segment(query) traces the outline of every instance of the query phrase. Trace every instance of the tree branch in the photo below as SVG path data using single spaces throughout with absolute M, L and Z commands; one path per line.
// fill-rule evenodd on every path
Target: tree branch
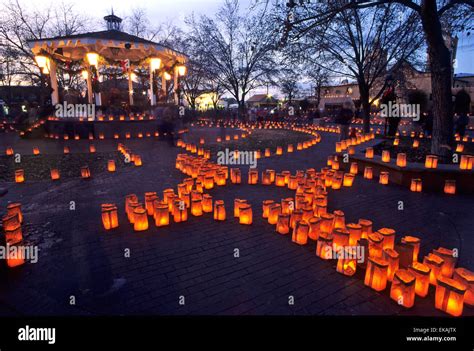
M 468 5 L 474 8 L 474 1 L 472 0 L 452 0 L 448 2 L 448 3 L 438 10 L 438 15 L 441 17 L 444 13 L 448 11 L 456 5 L 459 4 Z

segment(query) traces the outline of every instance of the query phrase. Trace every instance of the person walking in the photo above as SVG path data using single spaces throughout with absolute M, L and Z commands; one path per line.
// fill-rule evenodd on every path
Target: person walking
M 339 125 L 340 133 L 340 139 L 341 141 L 347 139 L 349 135 L 349 128 L 352 118 L 353 120 L 354 114 L 354 106 L 352 102 L 353 101 L 345 101 L 335 120 L 335 123 Z
M 386 136 L 394 138 L 398 130 L 399 125 L 401 120 L 401 116 L 397 115 L 392 115 L 389 107 L 387 107 L 388 111 L 388 115 L 383 117 L 385 117 L 386 126 L 388 123 L 388 133 L 386 130 Z M 390 104 L 395 105 L 397 102 L 397 96 L 394 88 L 390 82 L 384 92 L 381 99 L 381 105 L 390 106 Z
M 464 137 L 466 129 L 469 123 L 469 118 L 466 113 L 462 113 L 457 119 L 455 123 L 455 131 L 461 138 Z
M 471 100 L 469 94 L 464 90 L 462 90 L 457 93 L 455 97 L 454 108 L 454 112 L 459 116 L 455 122 L 455 132 L 459 134 L 459 136 L 464 137 L 466 129 L 469 124 L 469 119 L 468 115 L 470 107 Z
M 423 125 L 423 131 L 426 136 L 430 136 L 432 135 L 433 125 L 433 114 L 432 110 L 429 110 L 426 115 Z

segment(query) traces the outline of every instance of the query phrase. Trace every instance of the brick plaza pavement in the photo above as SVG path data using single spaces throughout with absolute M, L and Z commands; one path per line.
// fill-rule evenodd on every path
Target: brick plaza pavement
M 0 315 L 42 315 L 233 314 L 412 315 L 443 315 L 434 308 L 434 298 L 417 299 L 414 308 L 407 310 L 398 306 L 389 297 L 389 288 L 380 294 L 363 285 L 363 272 L 347 278 L 336 272 L 334 262 L 325 262 L 315 256 L 315 243 L 303 247 L 293 244 L 288 236 L 279 235 L 261 216 L 261 201 L 267 199 L 279 200 L 294 195 L 289 189 L 270 186 L 241 184 L 215 188 L 209 192 L 216 199 L 224 199 L 229 219 L 221 223 L 214 222 L 208 213 L 199 218 L 190 216 L 187 222 L 156 229 L 151 223 L 149 231 L 134 233 L 126 218 L 123 208 L 125 194 L 135 193 L 142 199 L 145 191 L 157 191 L 176 186 L 185 176 L 174 168 L 176 155 L 183 151 L 156 140 L 126 140 L 125 144 L 142 156 L 144 164 L 141 168 L 119 168 L 115 174 L 103 173 L 87 181 L 79 179 L 33 182 L 20 185 L 7 182 L 8 194 L 0 199 L 2 208 L 7 201 L 22 201 L 26 223 L 24 227 L 25 241 L 39 245 L 41 250 L 38 263 L 0 272 Z M 439 246 L 460 248 L 459 265 L 473 270 L 473 197 L 458 195 L 451 197 L 438 194 L 413 193 L 396 185 L 383 186 L 357 176 L 353 187 L 329 192 L 329 210 L 343 209 L 348 223 L 365 217 L 374 221 L 374 228 L 389 227 L 396 229 L 399 235 L 414 235 L 422 238 L 421 256 Z M 322 132 L 322 142 L 315 147 L 289 155 L 259 160 L 258 170 L 269 168 L 281 171 L 324 167 L 328 154 L 333 152 L 337 135 Z M 253 206 L 255 223 L 251 226 L 241 226 L 232 216 L 233 198 L 246 198 Z M 100 204 L 110 202 L 118 204 L 120 227 L 107 233 L 101 226 Z M 115 150 L 116 142 L 96 142 L 98 152 Z M 39 146 L 50 152 L 59 148 L 54 141 L 41 141 Z M 199 129 L 192 133 L 197 137 L 213 132 L 206 129 Z M 405 201 L 405 211 L 397 211 L 398 200 Z M 76 211 L 69 210 L 70 201 L 76 201 Z M 474 315 L 474 311 L 466 306 L 464 315 Z M 75 297 L 76 305 L 69 305 L 71 295 Z M 288 305 L 289 296 L 294 296 L 294 305 Z M 240 257 L 234 258 L 234 249 L 239 249 Z M 179 304 L 180 297 L 184 297 L 185 305 Z M 125 257 L 125 250 L 130 250 L 130 257 Z

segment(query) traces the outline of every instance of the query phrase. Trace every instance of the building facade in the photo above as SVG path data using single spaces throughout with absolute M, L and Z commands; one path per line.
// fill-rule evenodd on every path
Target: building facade
M 420 92 L 427 96 L 427 108 L 431 108 L 432 99 L 431 72 L 418 70 L 406 62 L 389 72 L 394 78 L 396 93 L 400 103 L 408 103 L 410 93 L 415 92 Z M 328 113 L 341 108 L 344 101 L 352 101 L 354 106 L 358 106 L 360 101 L 359 85 L 355 82 L 345 82 L 341 84 L 324 86 L 322 89 L 322 94 L 319 106 L 319 109 Z M 453 78 L 452 91 L 453 97 L 461 90 L 467 91 L 471 98 L 471 112 L 474 111 L 474 74 L 456 74 Z M 373 96 L 378 93 L 383 85 L 383 79 L 375 87 L 372 92 Z M 379 106 L 379 102 L 377 98 L 373 105 L 373 109 L 377 110 Z

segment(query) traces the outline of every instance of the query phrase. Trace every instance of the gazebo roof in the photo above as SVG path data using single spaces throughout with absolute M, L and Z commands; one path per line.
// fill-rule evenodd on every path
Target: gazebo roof
M 106 40 L 112 40 L 132 42 L 141 43 L 145 43 L 157 45 L 157 43 L 117 30 L 102 30 L 104 31 L 89 32 L 64 36 L 58 36 L 49 38 L 45 38 L 29 40 L 29 42 L 53 41 L 60 40 L 70 40 L 77 39 L 90 38 Z
M 90 51 L 96 52 L 109 59 L 116 60 L 130 59 L 132 61 L 136 61 L 155 55 L 170 61 L 186 62 L 186 56 L 179 52 L 161 44 L 148 40 L 117 30 L 105 30 L 71 35 L 29 40 L 28 44 L 35 55 L 44 50 L 52 54 L 59 54 L 66 59 L 75 60 L 83 59 L 86 53 Z
M 273 97 L 266 94 L 256 94 L 252 96 L 245 102 L 250 103 L 275 103 L 279 101 Z

